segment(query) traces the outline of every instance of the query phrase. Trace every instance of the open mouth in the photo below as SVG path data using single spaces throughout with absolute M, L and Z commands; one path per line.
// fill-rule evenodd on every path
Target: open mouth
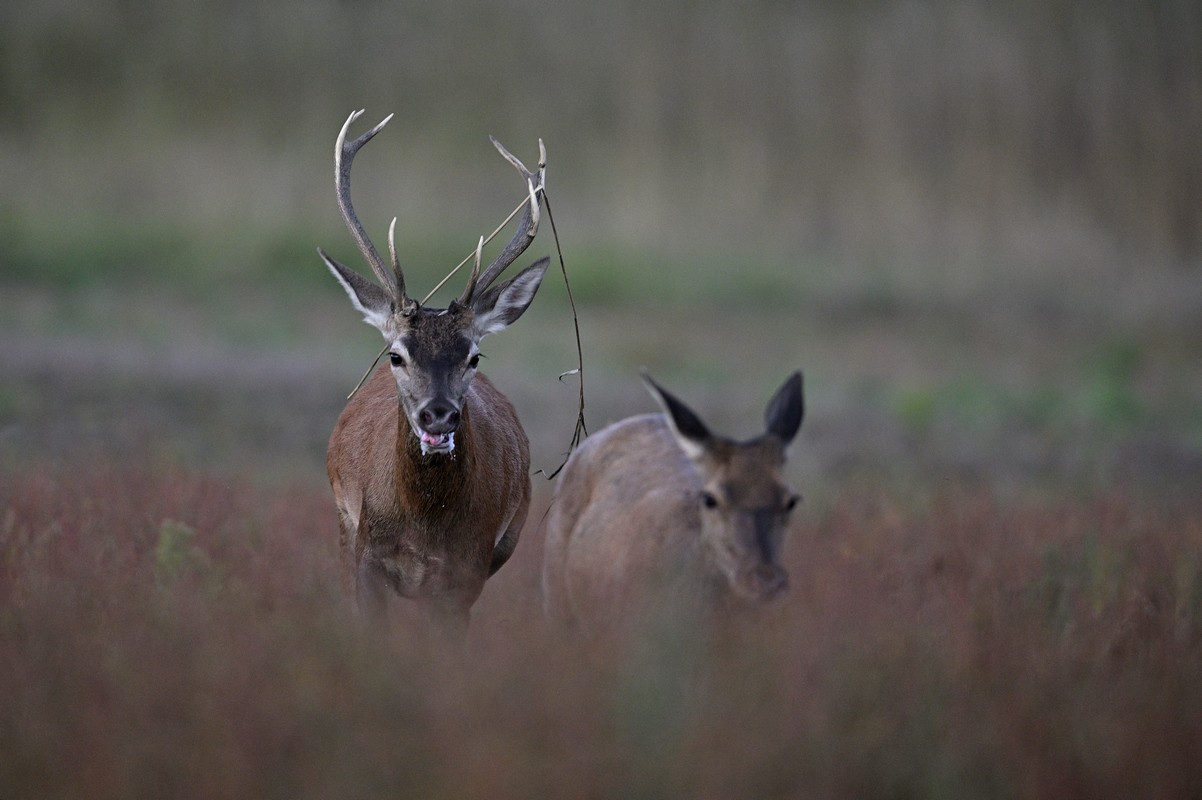
M 454 431 L 450 432 L 438 434 L 433 434 L 423 430 L 418 433 L 422 454 L 427 455 L 431 453 L 451 453 L 454 449 Z

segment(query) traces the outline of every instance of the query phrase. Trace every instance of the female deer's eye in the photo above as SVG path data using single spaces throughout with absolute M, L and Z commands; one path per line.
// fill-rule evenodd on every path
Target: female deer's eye
M 389 356 L 392 366 L 397 367 L 404 367 L 405 363 L 404 358 L 399 354 L 394 352 L 390 352 Z
M 470 368 L 474 369 L 477 368 L 481 357 L 479 353 L 477 353 L 470 358 L 468 363 Z
M 713 509 L 717 507 L 718 501 L 714 495 L 708 492 L 701 492 L 701 500 L 704 507 L 708 509 Z

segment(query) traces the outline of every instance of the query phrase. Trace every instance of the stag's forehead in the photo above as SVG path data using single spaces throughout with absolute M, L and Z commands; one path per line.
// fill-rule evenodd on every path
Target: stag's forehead
M 468 359 L 473 343 L 471 338 L 472 316 L 470 311 L 453 305 L 447 309 L 420 307 L 417 312 L 406 317 L 399 317 L 398 333 L 397 338 L 413 360 L 420 362 L 432 359 L 449 359 L 455 361 L 462 361 Z

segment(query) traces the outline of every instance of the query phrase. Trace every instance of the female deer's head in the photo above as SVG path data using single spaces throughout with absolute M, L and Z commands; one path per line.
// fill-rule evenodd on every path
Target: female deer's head
M 795 372 L 774 395 L 765 412 L 766 432 L 744 443 L 712 434 L 692 410 L 644 374 L 648 388 L 661 405 L 676 442 L 692 464 L 700 481 L 695 500 L 703 550 L 736 595 L 753 600 L 768 600 L 781 594 L 788 588 L 788 575 L 777 559 L 790 514 L 801 498 L 781 481 L 780 474 L 787 448 L 801 426 L 804 410 L 801 372 Z

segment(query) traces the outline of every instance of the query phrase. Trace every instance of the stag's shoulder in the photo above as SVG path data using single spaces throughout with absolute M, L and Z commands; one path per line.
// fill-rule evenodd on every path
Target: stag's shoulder
M 352 461 L 370 461 L 362 451 L 364 444 L 369 450 L 377 448 L 389 451 L 395 448 L 398 420 L 398 408 L 395 382 L 388 367 L 383 365 L 376 369 L 367 381 L 354 394 L 346 404 L 330 436 L 327 454 L 327 462 L 330 467 Z M 360 447 L 353 447 L 353 443 L 360 443 Z
M 485 374 L 479 372 L 473 379 L 467 390 L 464 401 L 473 426 L 478 428 L 485 438 L 502 441 L 507 446 L 527 447 L 528 441 L 513 404 L 506 395 L 497 388 Z

